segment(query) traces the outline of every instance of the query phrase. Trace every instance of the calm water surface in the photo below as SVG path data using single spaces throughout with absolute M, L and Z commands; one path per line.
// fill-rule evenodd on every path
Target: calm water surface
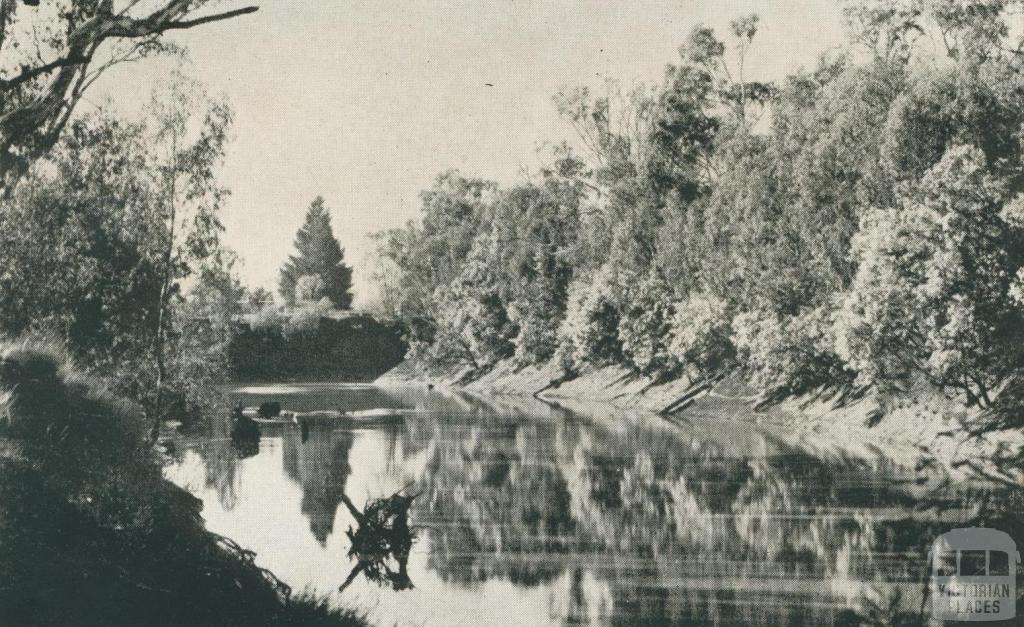
M 166 475 L 202 499 L 207 526 L 259 554 L 257 560 L 297 590 L 308 589 L 365 610 L 380 625 L 515 625 L 617 624 L 624 625 L 849 625 L 873 614 L 913 616 L 921 609 L 929 542 L 939 533 L 989 515 L 995 502 L 1006 512 L 1008 496 L 987 485 L 952 483 L 933 471 L 902 466 L 868 450 L 856 451 L 729 418 L 730 407 L 673 421 L 607 409 L 569 410 L 527 400 L 488 399 L 420 390 L 337 385 L 285 385 L 234 389 L 233 400 L 250 406 L 272 399 L 293 410 L 399 407 L 411 410 L 402 423 L 369 428 L 265 426 L 257 454 L 237 452 L 228 437 L 229 417 L 221 417 L 207 437 L 179 438 L 177 457 Z M 357 506 L 403 489 L 417 495 L 410 513 L 416 536 L 406 568 L 413 588 L 395 591 L 389 582 L 359 576 L 340 594 L 338 588 L 356 565 L 345 530 L 357 525 L 340 498 L 345 493 Z

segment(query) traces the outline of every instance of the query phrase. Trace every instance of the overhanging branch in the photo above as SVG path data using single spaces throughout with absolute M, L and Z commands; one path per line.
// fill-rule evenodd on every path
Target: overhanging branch
M 234 10 L 187 20 L 176 19 L 177 16 L 169 16 L 166 11 L 160 11 L 146 18 L 138 19 L 127 17 L 111 17 L 112 21 L 106 25 L 99 26 L 106 37 L 134 38 L 149 36 L 162 33 L 171 30 L 180 30 L 192 28 L 196 26 L 229 19 L 259 11 L 255 5 Z
M 220 21 L 252 13 L 258 11 L 258 7 L 254 6 L 250 6 L 230 11 L 208 16 L 198 18 L 191 20 L 184 20 L 171 23 L 166 30 L 179 29 L 188 29 L 197 26 L 213 22 Z
M 88 62 L 89 58 L 83 55 L 72 55 L 32 68 L 24 68 L 21 73 L 10 79 L 0 79 L 0 89 L 15 87 L 32 79 L 60 68 Z

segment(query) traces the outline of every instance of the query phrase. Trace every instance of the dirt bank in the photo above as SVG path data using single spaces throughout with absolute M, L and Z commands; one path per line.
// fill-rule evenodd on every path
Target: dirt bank
M 334 608 L 325 600 L 295 593 L 254 561 L 255 555 L 230 540 L 206 530 L 201 514 L 202 502 L 164 478 L 157 457 L 145 440 L 145 422 L 135 407 L 110 395 L 102 385 L 75 370 L 61 350 L 28 342 L 0 342 L 0 625 L 220 626 L 236 625 L 360 627 L 367 623 L 355 612 Z
M 869 391 L 853 394 L 836 390 L 818 390 L 772 404 L 761 403 L 759 394 L 735 376 L 726 377 L 714 382 L 692 381 L 684 377 L 658 383 L 618 366 L 592 368 L 564 381 L 561 369 L 551 364 L 521 368 L 504 361 L 483 375 L 467 370 L 426 374 L 406 362 L 378 379 L 378 385 L 426 384 L 454 388 L 476 394 L 496 396 L 529 396 L 570 407 L 575 403 L 604 403 L 621 409 L 657 413 L 669 420 L 710 414 L 802 431 L 844 444 L 873 447 L 906 464 L 939 463 L 955 475 L 982 474 L 1024 486 L 1024 476 L 1006 460 L 1024 451 L 1024 432 L 1017 430 L 993 431 L 978 435 L 969 434 L 984 416 L 934 390 L 920 389 L 899 398 L 881 398 Z

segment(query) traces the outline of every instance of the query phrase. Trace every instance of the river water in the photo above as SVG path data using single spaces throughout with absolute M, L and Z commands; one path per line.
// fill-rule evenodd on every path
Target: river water
M 228 437 L 230 417 L 218 418 L 204 437 L 179 438 L 167 476 L 203 500 L 207 526 L 257 553 L 257 562 L 297 590 L 307 589 L 365 611 L 376 625 L 425 625 L 856 625 L 876 617 L 913 623 L 922 615 L 930 542 L 944 530 L 988 520 L 1005 526 L 1006 512 L 1019 511 L 1020 501 L 989 484 L 951 481 L 930 466 L 899 463 L 868 447 L 850 447 L 736 419 L 728 405 L 673 420 L 599 407 L 553 407 L 531 399 L 496 399 L 424 390 L 321 384 L 236 387 L 231 401 L 251 406 L 273 399 L 292 410 L 405 408 L 403 422 L 356 428 L 333 425 L 265 426 L 258 450 L 239 451 Z M 399 492 L 416 496 L 409 511 L 414 538 L 407 560 L 385 555 L 377 568 L 360 572 L 342 592 L 337 591 L 359 564 L 346 531 L 358 525 L 341 500 L 344 493 L 357 506 Z

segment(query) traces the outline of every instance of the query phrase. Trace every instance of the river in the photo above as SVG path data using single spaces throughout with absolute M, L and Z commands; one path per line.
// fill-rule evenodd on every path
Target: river
M 1019 512 L 1020 499 L 982 482 L 952 482 L 933 466 L 899 464 L 880 451 L 792 433 L 710 412 L 674 419 L 597 407 L 567 409 L 528 399 L 483 399 L 457 393 L 373 386 L 316 384 L 236 387 L 230 391 L 232 402 L 252 406 L 271 399 L 292 410 L 406 408 L 404 421 L 368 427 L 265 425 L 258 450 L 240 451 L 230 443 L 228 415 L 218 418 L 204 437 L 180 437 L 165 475 L 203 500 L 207 527 L 256 552 L 257 562 L 296 589 L 330 595 L 343 605 L 362 608 L 376 625 L 547 625 L 586 624 L 657 625 L 850 625 L 876 614 L 909 620 L 921 613 L 931 540 L 946 530 Z M 357 505 L 398 492 L 415 495 L 409 515 L 415 538 L 404 569 L 395 558 L 357 576 L 343 592 L 337 591 L 358 563 L 345 530 L 357 525 L 341 500 L 344 493 Z

